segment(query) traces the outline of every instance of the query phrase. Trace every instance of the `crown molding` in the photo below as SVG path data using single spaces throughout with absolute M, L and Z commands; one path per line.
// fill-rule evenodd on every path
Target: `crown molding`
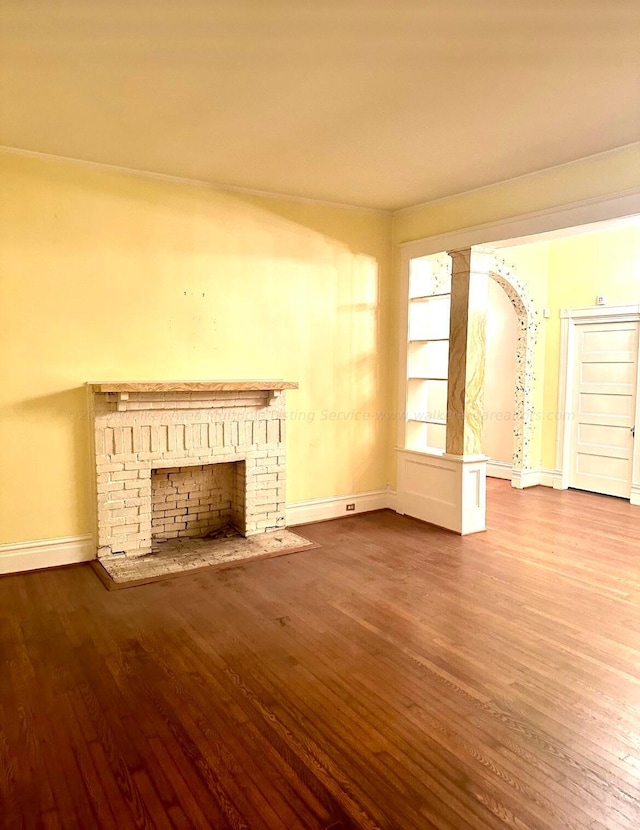
M 640 142 L 633 142 L 628 144 L 616 147 L 594 154 L 536 170 L 517 176 L 493 182 L 466 190 L 454 193 L 395 210 L 394 217 L 406 216 L 423 209 L 438 206 L 477 194 L 501 188 L 515 183 L 542 178 L 550 173 L 560 170 L 567 169 L 595 160 L 611 157 L 634 148 L 640 149 Z
M 449 250 L 525 237 L 572 227 L 640 214 L 640 186 L 601 197 L 594 197 L 489 222 L 397 244 L 404 258 L 420 257 Z
M 53 162 L 70 164 L 96 170 L 178 185 L 196 187 L 222 194 L 226 193 L 305 204 L 351 211 L 364 212 L 376 215 L 392 217 L 394 211 L 293 195 L 278 193 L 243 187 L 223 184 L 128 167 L 52 154 L 4 145 L 0 145 L 0 153 Z

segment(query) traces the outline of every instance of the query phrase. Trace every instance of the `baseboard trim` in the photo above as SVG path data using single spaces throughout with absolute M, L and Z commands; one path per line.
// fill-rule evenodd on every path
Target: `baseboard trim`
M 10 574 L 82 563 L 96 559 L 96 550 L 92 534 L 77 536 L 38 540 L 12 544 L 0 545 L 0 576 Z M 288 505 L 286 511 L 287 525 L 294 526 L 388 508 L 396 510 L 397 494 L 393 490 L 381 490 L 343 496 L 317 499 Z M 355 504 L 355 511 L 347 512 L 345 506 L 350 503 Z
M 555 489 L 567 489 L 562 486 L 562 471 L 546 468 L 542 468 L 540 472 L 540 484 L 544 486 L 552 487 Z
M 315 499 L 288 505 L 286 511 L 286 520 L 287 526 L 295 526 L 367 512 L 388 508 L 396 510 L 397 494 L 391 490 L 380 490 L 341 496 Z M 345 507 L 349 504 L 355 504 L 355 510 L 347 512 Z
M 513 470 L 511 479 L 512 485 L 515 489 L 525 489 L 530 487 L 537 486 L 541 483 L 540 479 L 541 475 L 541 468 L 534 468 L 529 470 Z
M 97 555 L 92 535 L 78 536 L 39 540 L 21 543 L 0 545 L 0 575 L 80 563 L 92 560 Z
M 500 479 L 511 480 L 512 476 L 512 466 L 509 462 L 496 461 L 492 460 L 487 462 L 486 469 L 486 473 L 487 477 L 498 478 Z
M 539 485 L 561 489 L 562 475 L 560 471 L 542 467 L 539 467 L 524 471 L 514 471 L 511 465 L 505 462 L 495 461 L 491 461 L 487 463 L 487 476 L 511 481 L 515 489 L 523 489 Z

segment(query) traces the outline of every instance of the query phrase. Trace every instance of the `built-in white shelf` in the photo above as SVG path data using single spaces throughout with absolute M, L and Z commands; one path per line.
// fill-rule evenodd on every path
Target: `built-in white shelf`
M 421 452 L 443 452 L 446 444 L 446 423 L 451 282 L 443 255 L 412 260 L 410 268 L 408 290 L 406 363 L 402 370 L 405 380 L 405 399 L 406 403 L 404 437 L 405 449 Z

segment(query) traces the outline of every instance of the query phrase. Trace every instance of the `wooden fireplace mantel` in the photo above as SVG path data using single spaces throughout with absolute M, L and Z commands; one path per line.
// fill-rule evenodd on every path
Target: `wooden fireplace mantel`
M 88 384 L 92 391 L 97 394 L 114 393 L 161 393 L 184 392 L 220 392 L 249 391 L 276 391 L 294 389 L 298 389 L 298 383 L 278 380 L 242 380 L 238 381 L 230 380 L 210 381 L 154 381 L 92 382 Z
M 102 400 L 102 405 L 113 406 L 119 412 L 148 409 L 197 408 L 206 409 L 211 407 L 238 406 L 242 407 L 267 406 L 274 398 L 283 396 L 285 391 L 298 388 L 298 382 L 275 380 L 203 380 L 201 381 L 130 381 L 90 382 L 86 384 L 90 397 L 93 401 Z

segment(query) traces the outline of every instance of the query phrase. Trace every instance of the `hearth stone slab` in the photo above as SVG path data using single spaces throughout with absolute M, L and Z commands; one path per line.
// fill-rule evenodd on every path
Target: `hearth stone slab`
M 245 538 L 238 535 L 228 539 L 176 539 L 161 543 L 159 552 L 140 557 L 131 557 L 110 555 L 99 558 L 99 564 L 118 587 L 129 583 L 138 584 L 205 568 L 312 549 L 318 546 L 293 531 L 283 529 Z

